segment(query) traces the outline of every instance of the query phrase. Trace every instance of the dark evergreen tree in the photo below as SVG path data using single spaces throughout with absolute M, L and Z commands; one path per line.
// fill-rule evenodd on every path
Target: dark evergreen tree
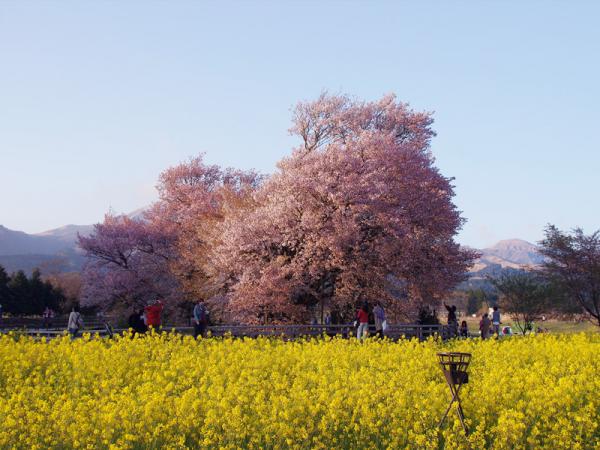
M 17 272 L 8 277 L 5 271 L 0 266 L 0 304 L 2 304 L 4 312 L 16 315 L 41 315 L 47 306 L 48 307 L 59 312 L 61 304 L 65 302 L 65 296 L 60 288 L 56 288 L 48 281 L 44 281 L 39 270 L 35 269 L 29 279 L 23 271 Z
M 31 314 L 29 306 L 31 303 L 29 280 L 23 270 L 19 270 L 18 272 L 12 274 L 9 281 L 8 286 L 10 290 L 12 300 L 11 304 L 7 305 L 6 311 L 16 315 Z
M 0 304 L 2 307 L 2 311 L 3 313 L 8 311 L 8 309 L 12 304 L 11 292 L 10 291 L 8 285 L 10 278 L 4 268 L 4 267 L 0 266 Z
M 29 301 L 26 307 L 26 314 L 42 314 L 48 302 L 51 302 L 52 291 L 48 291 L 47 287 L 42 280 L 40 271 L 37 268 L 33 270 L 30 280 L 29 278 L 29 291 L 27 297 Z

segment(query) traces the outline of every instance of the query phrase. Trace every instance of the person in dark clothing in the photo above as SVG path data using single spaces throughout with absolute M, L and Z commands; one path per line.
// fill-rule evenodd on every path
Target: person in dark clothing
M 448 312 L 448 324 L 450 328 L 451 334 L 452 336 L 456 336 L 458 333 L 458 322 L 456 313 L 457 309 L 455 305 L 449 306 L 444 302 L 444 305 Z
M 194 327 L 194 336 L 196 339 L 199 335 L 204 336 L 207 328 L 209 319 L 208 316 L 209 315 L 207 307 L 201 299 L 195 306 L 193 311 Z
M 48 307 L 46 307 L 43 313 L 44 324 L 44 328 L 48 329 L 52 327 L 52 319 L 54 316 L 54 312 Z
M 147 331 L 147 327 L 143 319 L 144 310 L 139 310 L 133 312 L 130 316 L 128 322 L 130 328 L 132 328 L 135 333 L 144 333 Z
M 382 306 L 381 302 L 378 301 L 373 309 L 373 314 L 375 322 L 376 335 L 383 339 L 384 336 L 384 330 L 387 324 L 386 323 L 385 312 Z
M 481 338 L 484 340 L 488 338 L 489 337 L 490 327 L 491 322 L 487 313 L 482 315 L 482 319 L 480 320 L 479 329 L 480 327 Z
M 468 337 L 469 335 L 467 322 L 463 320 L 460 327 L 459 331 L 459 335 L 462 337 Z

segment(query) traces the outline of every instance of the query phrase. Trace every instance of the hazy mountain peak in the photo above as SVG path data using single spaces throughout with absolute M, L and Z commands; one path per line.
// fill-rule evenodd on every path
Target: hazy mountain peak
M 537 245 L 521 239 L 507 239 L 499 242 L 491 247 L 481 250 L 482 256 L 480 261 L 488 261 L 494 264 L 499 264 L 503 267 L 534 266 L 543 262 L 543 257 L 539 254 Z
M 151 206 L 147 206 L 140 208 L 133 211 L 125 215 L 129 218 L 136 220 L 140 220 L 144 221 L 145 219 L 145 214 L 150 210 Z
M 0 224 L 0 232 L 2 232 L 4 234 L 11 234 L 26 235 L 26 233 L 21 231 L 12 230 Z
M 33 235 L 40 236 L 67 236 L 75 235 L 79 232 L 80 233 L 87 233 L 93 231 L 93 225 L 78 225 L 70 224 L 58 228 L 49 230 L 39 233 Z
M 494 246 L 490 247 L 494 249 L 519 248 L 529 248 L 536 249 L 537 247 L 536 245 L 527 241 L 516 238 L 509 239 L 498 241 Z

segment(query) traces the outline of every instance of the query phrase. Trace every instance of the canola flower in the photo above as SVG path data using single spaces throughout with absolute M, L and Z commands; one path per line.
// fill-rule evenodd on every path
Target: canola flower
M 506 449 L 600 449 L 600 334 L 548 335 L 485 341 L 471 340 L 448 342 L 405 340 L 399 342 L 342 340 L 325 338 L 287 342 L 277 339 L 195 339 L 165 332 L 142 337 L 123 336 L 111 340 L 87 336 L 72 342 L 67 336 L 49 341 L 11 334 L 0 337 L 0 448 L 54 449 L 73 448 L 101 449 L 192 448 L 258 448 L 328 449 L 341 448 L 390 449 L 483 448 Z M 453 350 L 473 353 L 469 382 L 460 393 L 471 434 L 465 437 L 454 410 L 441 432 L 436 427 L 449 401 L 449 392 L 437 362 L 436 352 Z

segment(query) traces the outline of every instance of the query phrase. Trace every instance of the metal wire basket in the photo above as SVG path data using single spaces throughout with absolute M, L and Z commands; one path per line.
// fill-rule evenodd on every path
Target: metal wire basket
M 468 376 L 467 369 L 471 360 L 471 354 L 458 352 L 437 353 L 440 365 L 444 374 L 452 395 L 450 403 L 438 426 L 441 427 L 453 403 L 457 403 L 457 411 L 460 421 L 465 433 L 469 432 L 465 422 L 464 415 L 458 394 L 462 385 L 468 383 Z
M 448 383 L 455 385 L 468 383 L 468 376 L 467 369 L 471 359 L 471 353 L 451 352 L 446 353 L 439 353 L 437 354 L 440 365 Z

